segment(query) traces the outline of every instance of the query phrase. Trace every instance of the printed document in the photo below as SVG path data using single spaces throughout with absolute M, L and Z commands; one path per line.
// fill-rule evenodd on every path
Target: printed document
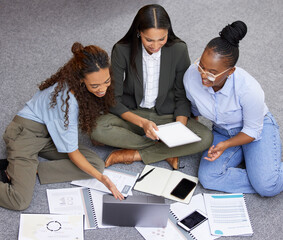
M 128 195 L 132 195 L 132 189 L 135 184 L 136 181 L 139 176 L 139 174 L 115 168 L 107 168 L 109 169 L 105 169 L 103 174 L 108 176 L 111 180 L 116 186 L 119 191 L 121 192 L 124 197 L 127 197 Z M 91 179 L 81 180 L 72 181 L 71 184 L 79 186 L 85 187 L 112 194 L 110 190 L 102 183 L 96 179 L 92 178 Z
M 83 224 L 83 215 L 62 215 L 40 214 L 21 214 L 20 220 L 20 224 L 19 235 L 18 240 L 37 240 L 60 239 L 71 239 L 82 240 L 84 239 Z
M 84 188 L 79 188 L 75 188 L 53 189 L 47 189 L 47 193 L 49 208 L 50 213 L 55 214 L 81 214 L 85 215 L 85 223 L 84 225 L 85 229 L 107 228 L 111 226 L 106 226 L 102 224 L 102 200 L 104 193 L 92 189 Z
M 209 221 L 210 229 L 212 235 L 223 236 L 229 236 L 246 235 L 248 236 L 253 234 L 253 232 L 246 205 L 244 196 L 242 193 L 232 194 L 208 194 L 204 193 L 204 199 L 208 217 Z

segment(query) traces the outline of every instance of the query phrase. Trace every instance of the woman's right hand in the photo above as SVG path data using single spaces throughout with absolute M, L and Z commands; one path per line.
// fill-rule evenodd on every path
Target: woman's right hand
M 159 140 L 158 136 L 157 135 L 154 130 L 158 131 L 158 128 L 156 124 L 152 121 L 145 119 L 145 120 L 142 127 L 143 127 L 145 133 L 147 137 L 153 140 Z
M 154 130 L 158 131 L 158 128 L 154 122 L 140 116 L 136 114 L 129 111 L 122 113 L 121 116 L 124 120 L 125 120 L 130 122 L 142 128 L 143 128 L 144 132 L 148 138 L 152 139 L 153 140 L 159 140 L 159 139 Z
M 108 176 L 104 175 L 103 176 L 102 174 L 101 181 L 112 193 L 115 198 L 120 200 L 124 199 L 124 196 L 120 193 L 115 185 L 110 179 Z

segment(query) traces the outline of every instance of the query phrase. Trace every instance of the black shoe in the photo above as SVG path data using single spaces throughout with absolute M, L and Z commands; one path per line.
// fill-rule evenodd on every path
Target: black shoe
M 0 170 L 6 170 L 8 165 L 8 163 L 7 159 L 0 159 Z
M 6 170 L 0 170 L 0 181 L 4 183 L 10 183 L 10 180 L 9 180 L 5 171 Z

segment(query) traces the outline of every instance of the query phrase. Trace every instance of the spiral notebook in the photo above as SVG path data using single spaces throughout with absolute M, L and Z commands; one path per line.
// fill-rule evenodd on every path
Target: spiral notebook
M 193 211 L 198 210 L 206 214 L 206 209 L 203 196 L 202 194 L 198 194 L 193 196 L 189 204 L 177 203 L 172 203 L 170 207 L 170 211 L 173 217 L 175 218 L 176 222 L 193 212 Z M 211 240 L 219 238 L 218 236 L 213 236 L 210 231 L 208 219 L 206 221 L 202 223 L 195 228 L 189 232 L 187 232 L 193 240 L 202 240 L 204 239 L 207 240 Z
M 211 234 L 218 236 L 252 236 L 253 232 L 251 223 L 247 209 L 244 194 L 240 193 L 230 194 L 208 194 L 204 193 L 203 195 L 207 212 Z
M 79 187 L 79 188 L 50 189 L 47 189 L 47 194 L 50 214 L 81 214 L 85 215 L 85 224 L 84 222 L 85 229 L 93 229 L 110 227 L 112 226 L 104 226 L 102 223 L 102 203 L 103 193 L 87 188 L 83 188 Z

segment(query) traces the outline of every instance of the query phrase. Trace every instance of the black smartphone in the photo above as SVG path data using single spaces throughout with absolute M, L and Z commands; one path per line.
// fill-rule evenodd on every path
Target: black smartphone
M 176 197 L 181 199 L 185 199 L 189 193 L 193 190 L 196 185 L 196 183 L 187 179 L 183 178 L 172 191 L 171 194 L 172 195 Z
M 202 223 L 206 220 L 207 220 L 207 216 L 199 210 L 196 210 L 184 218 L 177 222 L 177 224 L 183 228 L 187 231 L 189 231 L 193 229 Z

